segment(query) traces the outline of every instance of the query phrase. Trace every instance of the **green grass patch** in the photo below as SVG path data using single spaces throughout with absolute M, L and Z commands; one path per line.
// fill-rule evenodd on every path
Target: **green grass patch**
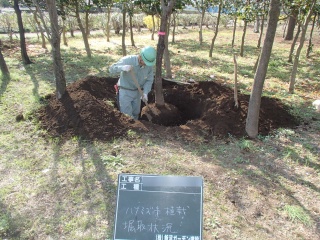
M 284 205 L 284 210 L 288 216 L 291 221 L 294 221 L 302 223 L 307 226 L 311 226 L 312 222 L 312 221 L 309 215 L 304 211 L 302 207 L 293 205 L 286 205 L 285 207 Z

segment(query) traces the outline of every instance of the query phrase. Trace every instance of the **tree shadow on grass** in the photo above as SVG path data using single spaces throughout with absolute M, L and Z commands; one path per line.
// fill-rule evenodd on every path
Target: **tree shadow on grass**
M 26 65 L 25 68 L 28 75 L 29 75 L 32 82 L 34 86 L 32 90 L 33 96 L 37 98 L 38 99 L 40 98 L 39 91 L 39 82 L 32 68 L 29 67 L 32 65 Z
M 3 239 L 20 239 L 19 222 L 20 217 L 17 218 L 17 217 L 14 218 L 11 213 L 7 206 L 0 201 L 0 238 Z
M 75 182 L 72 184 L 78 185 L 80 180 L 80 186 L 75 186 L 75 188 L 84 189 L 84 192 L 80 193 L 78 197 L 81 198 L 82 204 L 85 204 L 87 207 L 86 211 L 88 212 L 87 216 L 88 218 L 86 226 L 91 230 L 91 234 L 101 234 L 101 228 L 107 235 L 111 232 L 114 216 L 114 212 L 116 200 L 116 186 L 114 185 L 114 181 L 106 170 L 105 166 L 101 158 L 101 154 L 92 141 L 85 141 L 80 139 L 79 137 L 77 149 L 75 153 L 77 164 L 81 163 L 82 173 L 79 177 L 82 179 Z M 67 92 L 64 97 L 70 99 L 67 101 L 68 105 L 63 106 L 68 109 L 74 107 L 74 103 Z M 60 185 L 58 182 L 59 175 L 57 173 L 52 177 L 53 185 Z M 57 154 L 54 161 L 55 166 L 54 169 L 58 169 L 58 165 L 61 157 Z M 103 227 L 101 222 L 97 222 L 97 215 L 101 216 L 101 220 L 107 225 Z M 58 153 L 64 141 L 61 141 L 57 146 L 56 152 Z M 82 117 L 80 115 L 76 116 L 73 115 L 71 118 L 76 121 Z M 56 215 L 62 217 L 63 215 L 58 208 Z M 97 236 L 93 239 L 105 239 L 105 236 Z M 103 199 L 103 206 L 101 208 L 100 199 Z M 57 192 L 64 192 L 63 188 L 57 190 Z M 83 134 L 87 134 L 85 128 L 83 128 Z M 89 167 L 93 166 L 95 171 L 92 174 L 92 168 Z M 91 163 L 87 161 L 91 159 Z M 76 125 L 76 122 L 72 123 Z M 107 236 L 111 238 L 113 236 Z M 75 111 L 69 111 L 72 112 L 77 112 Z M 57 201 L 62 201 L 62 199 Z
M 107 236 L 102 236 L 106 239 L 111 239 L 112 237 L 111 233 L 113 232 L 113 228 L 116 205 L 116 199 L 117 195 L 116 186 L 114 185 L 114 181 L 110 176 L 105 167 L 101 158 L 101 154 L 93 144 L 86 144 L 83 146 L 89 154 L 95 169 L 94 177 L 99 184 L 100 185 L 103 196 L 104 211 L 99 213 L 102 215 L 102 219 L 106 218 L 107 225 L 104 227 L 106 231 Z M 84 179 L 86 179 L 87 172 L 85 163 L 86 162 L 82 161 L 83 173 Z M 91 189 L 87 184 L 86 188 L 89 198 Z M 95 207 L 93 203 L 92 209 L 88 209 L 89 213 L 93 211 Z M 81 142 L 79 145 L 81 151 Z M 95 227 L 99 227 L 97 224 Z
M 303 175 L 298 174 L 291 171 L 285 167 L 279 165 L 279 161 L 282 161 L 283 157 L 277 156 L 282 152 L 276 142 L 268 142 L 268 147 L 278 149 L 275 151 L 277 155 L 271 155 L 270 154 L 262 155 L 254 150 L 240 151 L 236 158 L 243 160 L 241 162 L 226 156 L 222 159 L 216 156 L 212 162 L 213 165 L 218 165 L 230 172 L 237 173 L 235 177 L 235 183 L 230 186 L 225 186 L 229 193 L 228 198 L 238 210 L 239 214 L 247 212 L 248 203 L 248 199 L 245 195 L 246 190 L 249 186 L 253 186 L 258 189 L 262 197 L 268 198 L 269 194 L 272 199 L 274 193 L 283 194 L 286 198 L 285 204 L 296 205 L 302 208 L 306 214 L 310 217 L 312 226 L 314 226 L 318 235 L 320 235 L 319 222 L 319 216 L 308 207 L 308 205 L 295 196 L 295 191 L 292 190 L 290 183 L 302 186 L 317 195 L 320 193 L 320 188 L 313 183 L 305 179 Z M 304 159 L 300 157 L 298 151 L 293 151 L 291 157 L 299 164 L 303 167 L 306 166 L 313 169 L 317 173 L 319 170 L 319 164 L 315 162 L 309 161 L 307 164 Z M 208 150 L 201 151 L 196 154 L 201 158 L 204 163 L 208 161 L 208 157 L 202 157 L 213 150 L 208 145 Z M 313 154 L 317 156 L 317 150 L 316 146 L 311 146 Z M 219 182 L 223 182 L 217 175 L 213 178 Z M 312 136 L 306 136 L 306 138 L 312 138 Z M 211 183 L 215 186 L 215 181 Z M 210 181 L 210 176 L 207 180 Z
M 6 91 L 6 90 L 11 79 L 11 78 L 12 77 L 8 76 L 1 75 L 1 79 L 0 94 L 0 101 L 3 95 Z
M 59 239 L 67 237 L 68 231 L 66 225 L 73 224 L 77 224 L 83 234 L 86 232 L 87 237 L 91 236 L 91 239 L 112 239 L 114 217 L 116 205 L 116 188 L 114 181 L 106 170 L 101 158 L 101 153 L 92 142 L 78 139 L 76 151 L 74 153 L 74 165 L 80 165 L 82 169 L 81 173 L 73 175 L 61 181 L 61 174 L 59 169 L 64 168 L 67 163 L 63 161 L 61 154 L 64 142 L 60 140 L 53 144 L 54 152 L 53 164 L 50 179 L 51 193 L 54 197 L 51 204 L 54 211 L 50 218 L 46 217 L 47 227 L 53 231 L 46 233 L 54 238 Z M 70 233 L 76 234 L 74 231 Z

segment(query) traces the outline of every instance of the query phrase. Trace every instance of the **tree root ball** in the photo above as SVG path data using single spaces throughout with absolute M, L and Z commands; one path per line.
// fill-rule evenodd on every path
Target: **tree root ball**
M 141 111 L 141 117 L 142 119 L 151 121 L 153 123 L 166 126 L 175 126 L 180 124 L 182 119 L 180 110 L 175 106 L 171 104 L 165 103 L 165 105 L 160 106 L 153 103 L 143 107 Z

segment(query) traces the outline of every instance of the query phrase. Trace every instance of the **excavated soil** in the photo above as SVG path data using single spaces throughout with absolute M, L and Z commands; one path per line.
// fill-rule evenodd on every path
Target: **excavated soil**
M 101 140 L 108 141 L 120 137 L 126 136 L 128 130 L 132 129 L 153 134 L 157 136 L 169 138 L 176 137 L 189 141 L 197 141 L 197 139 L 208 140 L 213 137 L 225 137 L 229 135 L 236 137 L 246 137 L 245 125 L 249 96 L 238 94 L 239 106 L 235 108 L 233 90 L 216 82 L 202 82 L 187 84 L 181 84 L 163 80 L 163 89 L 166 105 L 163 109 L 155 107 L 153 90 L 149 95 L 149 107 L 143 106 L 141 120 L 135 121 L 118 111 L 114 86 L 117 80 L 116 78 L 109 78 L 89 76 L 68 85 L 66 94 L 59 100 L 52 94 L 45 97 L 46 104 L 36 113 L 41 125 L 51 136 L 66 139 L 76 136 L 89 140 Z M 278 128 L 294 128 L 299 122 L 289 112 L 289 108 L 276 99 L 262 97 L 259 125 L 259 131 L 260 135 L 266 135 Z M 152 114 L 151 122 L 147 117 L 146 113 L 158 112 L 158 114 Z

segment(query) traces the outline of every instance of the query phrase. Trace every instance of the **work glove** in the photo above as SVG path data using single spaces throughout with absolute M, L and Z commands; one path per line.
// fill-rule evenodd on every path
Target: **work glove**
M 145 92 L 141 98 L 143 102 L 148 102 L 148 96 Z
M 130 65 L 123 65 L 121 69 L 123 70 L 121 71 L 129 72 L 132 68 L 132 66 Z

